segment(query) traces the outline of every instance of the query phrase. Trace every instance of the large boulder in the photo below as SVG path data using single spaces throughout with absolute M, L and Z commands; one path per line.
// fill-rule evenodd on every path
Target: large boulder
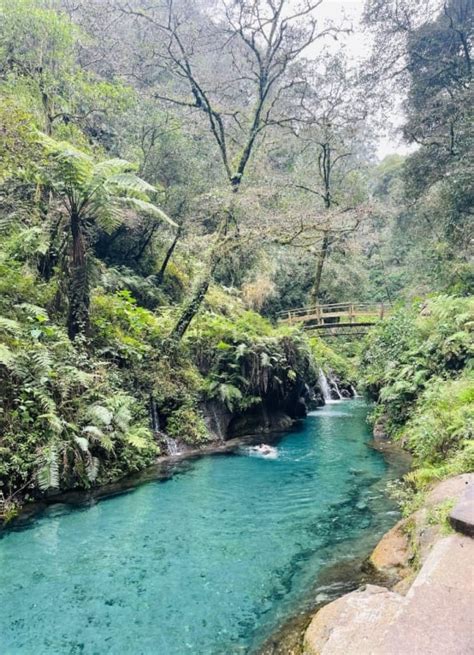
M 412 567 L 416 556 L 416 562 L 418 566 L 424 563 L 435 545 L 443 536 L 443 527 L 432 520 L 433 513 L 437 508 L 450 502 L 454 505 L 461 502 L 468 492 L 474 500 L 474 474 L 464 474 L 436 483 L 427 494 L 422 508 L 413 513 L 408 519 L 401 520 L 388 532 L 383 536 L 371 555 L 370 562 L 378 572 L 389 577 L 391 583 L 413 577 L 416 572 Z M 451 513 L 455 520 L 450 519 L 455 528 L 460 525 L 457 520 L 467 522 L 470 516 L 474 524 L 474 503 L 464 504 L 461 515 L 460 505 L 457 514 Z M 407 583 L 396 587 L 397 591 L 407 591 Z M 466 526 L 464 533 L 470 534 Z
M 403 602 L 403 597 L 382 587 L 371 585 L 367 586 L 344 596 L 324 607 L 316 614 L 305 634 L 303 651 L 305 655 L 369 655 L 377 645 L 381 643 L 384 637 L 386 628 L 394 619 L 397 615 Z
M 405 577 L 410 574 L 410 562 L 413 556 L 407 532 L 407 520 L 403 519 L 396 524 L 390 531 L 385 534 L 372 553 L 370 559 L 371 563 L 377 571 L 389 577 L 397 580 Z
M 433 507 L 442 503 L 448 500 L 458 501 L 468 490 L 474 488 L 474 473 L 466 473 L 442 481 L 433 486 L 427 495 L 424 505 L 427 507 Z
M 474 540 L 469 536 L 474 525 L 474 474 L 464 474 L 438 483 L 426 495 L 424 506 L 408 518 L 401 521 L 381 539 L 371 556 L 372 565 L 381 572 L 396 577 L 408 576 L 391 590 L 371 585 L 346 595 L 322 608 L 313 618 L 304 638 L 304 655 L 464 655 L 473 652 L 474 564 Z M 449 502 L 455 506 L 450 513 L 450 522 L 460 533 L 444 536 L 442 527 L 433 523 L 433 511 Z M 416 550 L 418 569 L 410 569 L 412 557 Z
M 230 421 L 227 432 L 227 437 L 229 438 L 248 435 L 288 430 L 293 424 L 293 419 L 282 411 L 267 411 L 265 406 L 260 405 L 242 414 L 235 417 Z
M 346 595 L 321 609 L 315 616 L 305 634 L 304 645 L 304 655 L 466 655 L 473 652 L 473 624 L 474 590 L 472 584 L 474 573 L 474 540 L 461 534 L 454 534 L 438 540 L 405 597 L 382 587 L 370 586 Z
M 470 537 L 474 537 L 474 485 L 471 484 L 467 486 L 462 497 L 449 514 L 449 521 L 452 527 L 457 531 Z

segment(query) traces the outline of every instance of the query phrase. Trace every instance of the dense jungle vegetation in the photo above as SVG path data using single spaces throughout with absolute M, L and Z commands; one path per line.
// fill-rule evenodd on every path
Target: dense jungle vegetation
M 205 416 L 210 406 L 230 415 L 242 415 L 260 406 L 285 405 L 306 386 L 315 389 L 320 366 L 348 383 L 361 382 L 377 402 L 376 417 L 416 455 L 412 484 L 474 468 L 472 330 L 474 325 L 472 249 L 473 203 L 472 3 L 468 0 L 414 3 L 407 0 L 367 0 L 361 27 L 373 50 L 358 59 L 349 55 L 345 45 L 353 27 L 345 20 L 329 22 L 320 11 L 325 2 L 179 0 L 148 4 L 142 0 L 0 0 L 0 485 L 11 506 L 47 491 L 104 484 L 150 465 L 169 448 L 169 438 L 197 448 L 216 439 Z M 347 301 L 393 303 L 394 313 L 368 334 L 366 340 L 326 341 L 277 322 L 278 312 L 309 304 Z M 411 154 L 391 154 L 380 161 L 376 148 L 397 103 L 404 117 L 403 136 Z

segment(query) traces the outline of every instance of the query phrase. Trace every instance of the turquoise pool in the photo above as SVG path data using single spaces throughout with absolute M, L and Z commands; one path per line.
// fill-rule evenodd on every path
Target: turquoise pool
M 310 415 L 300 427 L 276 440 L 278 459 L 269 460 L 237 453 L 206 457 L 179 465 L 172 479 L 150 481 L 126 493 L 79 507 L 53 506 L 23 527 L 5 532 L 0 540 L 0 654 L 141 655 L 227 655 L 251 653 L 293 612 L 311 602 L 318 574 L 325 567 L 341 558 L 365 553 L 396 519 L 394 509 L 384 492 L 385 482 L 394 474 L 381 455 L 366 444 L 371 436 L 365 421 L 367 408 L 359 399 L 331 405 Z

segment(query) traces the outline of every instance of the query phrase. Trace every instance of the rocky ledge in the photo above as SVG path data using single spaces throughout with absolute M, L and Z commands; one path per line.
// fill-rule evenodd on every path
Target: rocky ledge
M 474 474 L 465 474 L 444 481 L 435 486 L 428 495 L 423 508 L 397 524 L 380 542 L 371 556 L 372 566 L 389 577 L 391 588 L 369 585 L 344 596 L 322 608 L 314 617 L 305 634 L 304 655 L 465 655 L 473 651 L 474 623 L 474 489 Z M 449 506 L 449 523 L 456 531 L 448 535 L 434 517 Z

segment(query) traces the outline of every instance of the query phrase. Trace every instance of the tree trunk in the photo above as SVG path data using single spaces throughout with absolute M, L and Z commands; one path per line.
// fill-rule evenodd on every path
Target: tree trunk
M 316 273 L 313 288 L 311 294 L 313 302 L 317 304 L 319 300 L 320 291 L 322 276 L 323 269 L 328 251 L 329 245 L 329 236 L 327 232 L 324 235 L 322 246 L 317 262 Z
M 81 217 L 74 211 L 71 215 L 72 255 L 68 296 L 69 306 L 68 320 L 67 324 L 69 337 L 73 340 L 79 334 L 86 333 L 89 327 L 89 307 L 90 303 L 86 255 L 84 236 L 82 232 Z
M 162 284 L 166 270 L 166 269 L 176 247 L 181 235 L 181 228 L 179 228 L 173 241 L 170 247 L 167 252 L 160 269 L 156 277 L 157 284 Z
M 193 296 L 184 309 L 175 326 L 171 334 L 171 338 L 176 341 L 180 341 L 184 335 L 194 317 L 197 313 L 205 297 L 211 282 L 215 266 L 212 268 L 210 267 L 197 287 Z
M 214 245 L 210 254 L 208 266 L 190 301 L 186 305 L 173 330 L 170 336 L 172 340 L 179 342 L 182 338 L 187 330 L 192 320 L 199 310 L 208 290 L 213 278 L 214 273 L 222 257 L 223 243 L 220 239 Z

